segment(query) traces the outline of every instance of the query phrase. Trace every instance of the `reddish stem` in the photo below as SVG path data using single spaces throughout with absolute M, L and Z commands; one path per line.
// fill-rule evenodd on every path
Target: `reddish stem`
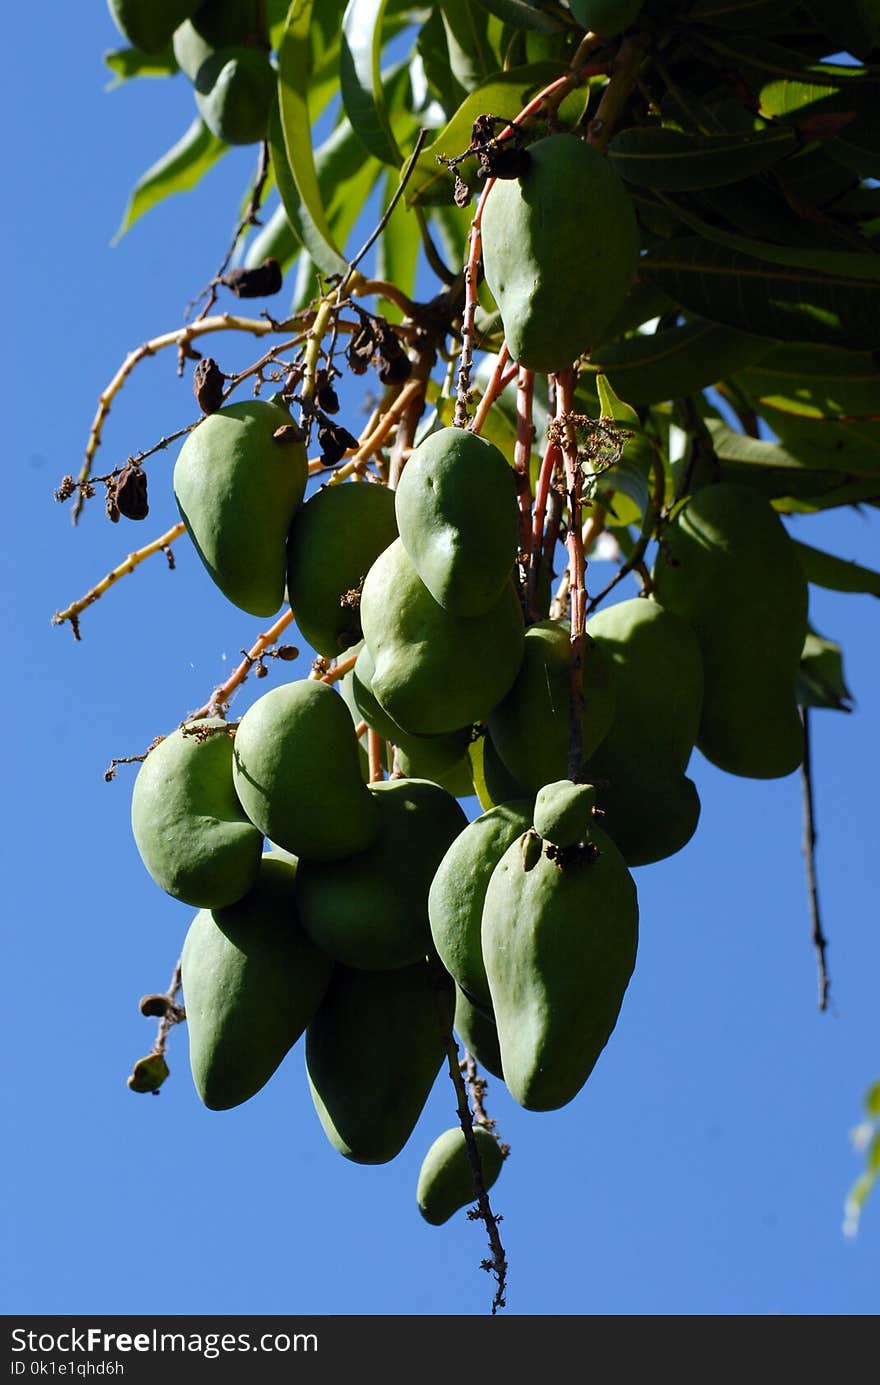
M 570 424 L 565 422 L 565 416 L 574 412 L 574 372 L 568 368 L 556 376 L 557 395 L 556 416 L 562 427 L 562 451 L 565 468 L 569 513 L 567 540 L 570 578 L 571 632 L 568 774 L 571 780 L 579 780 L 582 764 L 582 721 L 584 705 L 583 688 L 583 667 L 585 636 L 586 594 L 584 584 L 585 560 L 582 533 L 581 471 L 578 460 L 576 437 Z

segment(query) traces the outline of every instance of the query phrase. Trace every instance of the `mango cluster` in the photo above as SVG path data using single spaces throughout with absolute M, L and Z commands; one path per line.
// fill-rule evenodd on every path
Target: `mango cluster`
M 312 1103 L 329 1142 L 346 1158 L 364 1164 L 385 1163 L 404 1149 L 448 1053 L 451 1034 L 529 1110 L 558 1110 L 583 1089 L 618 1021 L 637 956 L 640 914 L 632 869 L 678 853 L 697 830 L 701 804 L 688 770 L 694 747 L 726 772 L 761 778 L 791 773 L 801 758 L 795 682 L 806 622 L 806 586 L 793 543 L 769 503 L 746 487 L 721 482 L 697 490 L 662 527 L 650 596 L 619 601 L 591 616 L 584 641 L 579 770 L 569 777 L 573 713 L 570 628 L 547 614 L 525 623 L 518 570 L 519 514 L 514 472 L 499 448 L 468 430 L 440 427 L 410 454 L 396 490 L 359 480 L 324 486 L 306 499 L 307 454 L 282 400 L 229 405 L 206 417 L 182 447 L 173 476 L 179 508 L 208 573 L 230 601 L 255 615 L 271 615 L 288 599 L 303 635 L 325 660 L 355 655 L 354 667 L 334 687 L 313 677 L 280 684 L 251 704 L 235 727 L 216 716 L 186 723 L 159 743 L 137 774 L 132 803 L 134 841 L 151 876 L 169 895 L 198 910 L 185 939 L 182 970 L 194 1081 L 207 1107 L 226 1110 L 255 1096 L 301 1036 Z M 416 1201 L 425 1220 L 439 1225 L 474 1197 L 474 1158 L 487 1188 L 500 1173 L 503 1153 L 491 1132 L 479 1128 L 475 1147 L 454 1128 L 439 1136 L 422 1165 Z M 361 736 L 365 725 L 384 742 L 384 777 L 372 781 Z M 458 800 L 477 794 L 483 811 L 470 822 Z

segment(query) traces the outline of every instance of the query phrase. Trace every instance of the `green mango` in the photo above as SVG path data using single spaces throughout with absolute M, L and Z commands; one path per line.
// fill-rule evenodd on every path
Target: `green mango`
M 447 427 L 429 435 L 408 457 L 395 493 L 395 507 L 401 541 L 423 583 L 438 603 L 451 613 L 469 618 L 483 615 L 497 603 L 513 574 L 519 543 L 519 517 L 514 475 L 504 456 L 492 443 L 461 427 Z
M 596 791 L 593 785 L 563 780 L 542 787 L 537 794 L 534 807 L 534 828 L 540 837 L 558 847 L 567 848 L 589 840 L 593 819 L 593 811 L 596 804 Z
M 196 105 L 205 124 L 220 139 L 231 145 L 243 145 L 255 143 L 266 138 L 269 118 L 276 96 L 277 74 L 267 54 L 261 50 L 244 46 L 231 46 L 215 50 L 199 67 L 193 80 Z
M 430 768 L 431 762 L 436 758 L 430 753 L 422 758 L 422 743 L 434 738 L 410 738 L 410 748 L 397 747 L 397 770 L 407 778 L 421 778 L 430 779 L 456 798 L 470 797 L 475 793 L 471 764 L 466 745 L 459 757 L 450 765 L 444 768 L 437 764 Z M 451 733 L 448 739 L 452 739 L 455 733 Z M 471 736 L 469 727 L 466 735 Z
M 297 903 L 302 924 L 315 943 L 336 960 L 348 966 L 371 970 L 389 970 L 414 964 L 431 952 L 431 936 L 428 921 L 428 893 L 434 873 L 450 844 L 467 825 L 467 818 L 457 801 L 437 784 L 424 780 L 393 779 L 368 785 L 377 809 L 381 827 L 373 844 L 347 859 L 341 868 L 336 862 L 301 861 L 297 881 Z
M 108 9 L 119 31 L 133 47 L 148 53 L 158 53 L 170 43 L 175 29 L 195 11 L 201 0 L 108 0 Z
M 428 736 L 416 736 L 406 732 L 391 718 L 378 701 L 372 689 L 372 679 L 375 673 L 375 667 L 369 649 L 363 645 L 358 653 L 357 663 L 351 674 L 351 696 L 359 716 L 386 741 L 396 747 L 400 769 L 405 777 L 431 779 L 438 783 L 442 777 L 458 769 L 467 752 L 472 728 L 468 726 L 443 734 Z
M 776 778 L 790 774 L 800 766 L 803 753 L 803 733 L 796 700 L 796 683 L 807 626 L 808 588 L 797 550 L 778 514 L 764 497 L 742 484 L 720 482 L 699 490 L 688 500 L 665 530 L 653 571 L 654 595 L 663 607 L 675 612 L 693 627 L 701 649 L 704 668 L 704 698 L 696 745 L 708 760 L 726 772 L 752 778 Z
M 218 49 L 239 45 L 259 47 L 262 41 L 261 27 L 258 14 L 259 0 L 210 0 L 199 5 L 188 20 L 176 29 L 173 36 L 173 46 L 175 57 L 181 69 L 193 82 L 202 63 Z
M 463 1129 L 459 1126 L 445 1130 L 431 1145 L 421 1165 L 417 1186 L 417 1203 L 422 1217 L 431 1225 L 443 1225 L 457 1210 L 478 1202 L 473 1173 Z M 486 1192 L 493 1186 L 499 1176 L 505 1155 L 496 1137 L 484 1125 L 474 1124 L 472 1128 L 480 1164 L 483 1187 Z
M 543 373 L 561 371 L 604 338 L 605 329 L 630 289 L 638 266 L 639 234 L 633 206 L 619 175 L 604 156 L 572 134 L 555 134 L 528 146 L 529 166 L 521 178 L 496 180 L 487 197 L 482 218 L 482 239 L 485 280 L 498 305 L 511 357 L 522 366 Z
M 569 7 L 574 18 L 585 30 L 593 32 L 606 39 L 615 37 L 634 24 L 642 8 L 644 0 L 569 0 Z
M 228 908 L 199 911 L 188 930 L 180 960 L 193 1078 L 201 1100 L 212 1110 L 229 1109 L 247 1100 L 263 1087 L 315 1014 L 332 976 L 332 962 L 313 945 L 298 923 L 295 901 L 296 866 L 288 861 L 268 857 L 263 859 L 256 884 L 247 896 Z
M 173 486 L 180 514 L 205 567 L 226 598 L 252 615 L 267 616 L 276 613 L 284 600 L 286 568 L 286 539 L 293 517 L 304 493 L 307 478 L 307 457 L 304 443 L 274 441 L 274 430 L 291 423 L 289 412 L 274 402 L 253 400 L 230 405 L 204 417 L 183 445 L 174 467 Z
M 694 834 L 700 816 L 700 799 L 691 778 L 684 776 L 699 729 L 703 695 L 703 666 L 699 643 L 688 621 L 653 600 L 636 597 L 599 610 L 588 623 L 588 630 L 614 667 L 617 709 L 610 730 L 589 761 L 587 772 L 597 785 L 599 806 L 603 813 L 602 826 L 614 840 L 629 865 L 642 865 L 666 858 L 684 847 Z
M 592 850 L 575 849 L 570 859 L 551 860 L 545 852 L 526 859 L 523 837 L 513 842 L 495 867 L 487 889 L 482 920 L 482 944 L 505 1081 L 514 1099 L 528 1110 L 553 1110 L 568 1104 L 585 1084 L 614 1028 L 635 963 L 638 934 L 638 909 L 635 885 L 615 844 L 600 828 L 592 828 Z
M 276 687 L 252 704 L 239 723 L 234 743 L 233 778 L 238 796 L 250 820 L 275 843 L 300 857 L 325 861 L 340 860 L 366 849 L 378 836 L 381 820 L 376 801 L 363 782 L 354 728 L 344 701 L 330 686 L 315 680 L 299 680 Z
M 348 483 L 324 487 L 313 495 L 296 512 L 288 539 L 287 560 L 287 592 L 299 630 L 317 652 L 328 658 L 335 658 L 362 639 L 359 614 L 360 588 L 372 563 L 397 536 L 394 493 L 385 486 L 363 483 Z
M 312 1099 L 328 1141 L 345 1157 L 359 1164 L 389 1163 L 403 1149 L 416 1125 L 444 1059 L 453 1010 L 452 981 L 439 969 L 422 962 L 389 972 L 368 972 L 337 965 L 323 1001 L 306 1032 L 306 1067 Z
M 179 727 L 150 751 L 137 773 L 132 793 L 131 822 L 135 843 L 143 862 L 155 882 L 171 896 L 197 908 L 212 908 L 231 904 L 248 892 L 258 875 L 263 834 L 248 819 L 233 787 L 233 739 L 221 729 L 201 740 Z M 223 728 L 226 724 L 221 718 L 208 718 L 188 725 L 185 730 Z
M 569 625 L 563 620 L 544 620 L 529 626 L 525 633 L 523 657 L 518 675 L 506 695 L 488 714 L 488 727 L 492 745 L 512 778 L 529 794 L 535 794 L 544 784 L 559 781 L 568 775 L 571 647 Z M 607 733 L 614 713 L 614 673 L 601 648 L 589 638 L 585 640 L 583 672 L 582 760 L 586 760 Z
M 497 1031 L 493 1020 L 460 989 L 456 986 L 453 1026 L 467 1051 L 481 1067 L 494 1076 L 503 1080 L 503 1075 Z
M 434 946 L 445 968 L 473 1002 L 491 1010 L 489 987 L 482 955 L 480 929 L 485 894 L 493 869 L 510 844 L 530 827 L 532 819 L 532 799 L 520 799 L 494 807 L 475 818 L 452 841 L 435 872 L 428 895 L 428 917 Z
M 482 617 L 468 618 L 454 615 L 435 602 L 415 570 L 399 538 L 384 551 L 369 569 L 361 597 L 361 621 L 366 644 L 373 661 L 372 690 L 384 710 L 408 733 L 426 736 L 454 731 L 483 719 L 513 683 L 522 655 L 524 624 L 520 603 L 512 579 L 504 589 L 498 602 Z
M 533 797 L 522 783 L 513 776 L 501 759 L 487 730 L 472 749 L 471 756 L 474 773 L 474 781 L 480 805 L 484 811 L 515 799 Z

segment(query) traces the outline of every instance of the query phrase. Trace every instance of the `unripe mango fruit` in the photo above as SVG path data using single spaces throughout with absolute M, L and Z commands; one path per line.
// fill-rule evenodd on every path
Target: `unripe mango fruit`
M 401 541 L 424 585 L 439 604 L 452 613 L 467 617 L 483 615 L 497 603 L 512 575 L 518 547 L 519 525 L 514 475 L 503 454 L 491 443 L 464 428 L 447 427 L 429 435 L 409 456 L 394 496 Z
M 529 166 L 520 178 L 495 181 L 487 197 L 482 218 L 484 278 L 498 305 L 511 357 L 522 366 L 543 373 L 561 371 L 600 340 L 632 283 L 638 262 L 639 234 L 631 199 L 616 171 L 603 155 L 574 135 L 557 133 L 528 146 Z
M 695 785 L 685 774 L 699 728 L 703 699 L 703 668 L 699 642 L 688 621 L 650 598 L 636 597 L 602 609 L 588 622 L 588 632 L 604 651 L 614 669 L 616 693 L 615 715 L 610 730 L 589 760 L 589 773 L 598 786 L 598 803 L 603 812 L 602 825 L 615 842 L 629 865 L 643 865 L 668 857 L 687 844 L 697 827 L 701 805 Z
M 803 734 L 794 690 L 806 631 L 808 591 L 800 559 L 782 520 L 763 496 L 739 483 L 720 483 L 703 487 L 688 500 L 665 531 L 653 572 L 654 594 L 662 606 L 677 613 L 693 627 L 703 656 L 705 689 L 696 745 L 708 760 L 729 773 L 755 778 L 775 778 L 791 774 L 803 760 Z
M 173 36 L 174 54 L 180 68 L 193 82 L 201 65 L 215 50 L 233 45 L 247 45 L 256 43 L 261 39 L 257 0 L 211 0 L 199 4 L 188 20 L 176 29 Z
M 431 1145 L 421 1165 L 417 1186 L 417 1203 L 422 1217 L 431 1225 L 442 1225 L 459 1209 L 477 1202 L 477 1193 L 464 1131 L 460 1126 L 447 1129 Z M 486 1127 L 475 1123 L 472 1130 L 481 1169 L 483 1188 L 487 1192 L 497 1180 L 505 1157 L 498 1140 Z
M 193 906 L 211 908 L 231 904 L 247 893 L 257 878 L 263 835 L 248 819 L 235 792 L 233 780 L 233 744 L 223 719 L 207 718 L 175 730 L 150 751 L 135 778 L 131 807 L 131 823 L 137 850 L 154 881 L 171 896 Z
M 326 487 L 316 492 L 296 512 L 288 539 L 287 592 L 298 627 L 315 650 L 326 658 L 335 658 L 360 640 L 360 588 L 372 563 L 397 536 L 394 493 L 383 485 L 350 482 Z
M 247 1100 L 263 1087 L 314 1015 L 330 980 L 333 963 L 312 944 L 298 923 L 294 894 L 296 867 L 288 861 L 265 858 L 255 886 L 245 898 L 224 909 L 199 911 L 191 925 L 184 943 L 181 964 L 192 1073 L 198 1094 L 209 1109 L 229 1109 Z
M 524 837 L 512 843 L 493 871 L 486 894 L 482 920 L 482 945 L 505 1081 L 516 1102 L 530 1110 L 554 1110 L 570 1102 L 588 1079 L 615 1025 L 637 955 L 638 909 L 635 885 L 615 844 L 596 826 L 590 832 L 594 849 L 566 861 L 524 851 Z
M 337 965 L 323 1000 L 306 1033 L 306 1067 L 312 1099 L 328 1140 L 344 1157 L 361 1164 L 382 1164 L 395 1158 L 410 1137 L 446 1055 L 446 1036 L 451 1026 L 453 985 L 440 969 L 421 962 L 411 967 L 385 972 L 368 972 Z
M 369 650 L 364 644 L 358 652 L 357 662 L 351 676 L 351 696 L 359 716 L 385 740 L 395 746 L 399 753 L 400 765 L 406 778 L 427 778 L 439 783 L 440 777 L 453 770 L 467 753 L 471 732 L 470 726 L 442 734 L 429 736 L 415 736 L 405 731 L 391 718 L 378 701 L 372 689 L 372 679 L 375 673 L 375 667 Z
M 641 11 L 644 0 L 569 0 L 569 7 L 573 16 L 583 28 L 605 38 L 613 38 L 631 26 L 635 21 Z
M 368 785 L 380 818 L 379 832 L 373 844 L 340 864 L 301 860 L 297 880 L 297 903 L 302 924 L 316 945 L 341 964 L 371 970 L 386 970 L 409 966 L 423 959 L 432 947 L 428 918 L 428 892 L 433 876 L 450 843 L 467 825 L 467 818 L 457 801 L 437 784 L 424 780 L 394 779 Z
M 490 1010 L 491 1004 L 481 945 L 481 920 L 486 889 L 495 866 L 509 846 L 531 825 L 532 800 L 525 799 L 499 805 L 475 818 L 452 841 L 435 871 L 428 895 L 428 914 L 433 944 L 445 968 L 472 1001 Z
M 108 0 L 109 11 L 119 31 L 133 47 L 149 53 L 158 53 L 170 42 L 175 29 L 197 9 L 200 0 Z
M 529 793 L 535 794 L 543 785 L 563 779 L 568 773 L 571 644 L 568 624 L 560 620 L 544 620 L 527 627 L 521 665 L 516 678 L 505 697 L 488 714 L 489 737 L 508 773 Z M 582 760 L 586 760 L 608 731 L 614 713 L 614 673 L 602 649 L 587 636 L 584 646 L 582 679 L 584 702 L 582 721 Z
M 593 812 L 596 802 L 596 790 L 592 784 L 574 783 L 568 779 L 543 786 L 539 791 L 534 804 L 533 824 L 536 832 L 545 840 L 558 847 L 567 848 L 588 840 L 593 820 Z
M 483 718 L 508 689 L 516 676 L 522 652 L 525 622 L 512 579 L 504 588 L 500 599 L 484 615 L 470 619 L 451 614 L 433 599 L 413 566 L 399 538 L 382 553 L 368 572 L 361 599 L 361 625 L 373 661 L 372 692 L 394 721 L 413 735 L 431 735 L 454 731 Z
M 378 836 L 381 822 L 377 804 L 362 780 L 357 742 L 350 714 L 340 696 L 330 686 L 314 680 L 300 680 L 276 687 L 252 704 L 239 723 L 234 744 L 233 775 L 236 791 L 248 818 L 271 840 L 299 857 L 324 861 L 339 860 L 366 849 Z
M 277 76 L 267 54 L 259 49 L 241 46 L 216 49 L 201 65 L 193 80 L 196 103 L 200 114 L 208 128 L 220 139 L 231 145 L 244 145 L 265 139 L 272 105 L 276 96 Z
M 460 987 L 456 987 L 453 1025 L 465 1048 L 481 1067 L 503 1081 L 503 1074 L 497 1032 L 494 1021 L 462 991 Z
M 230 601 L 253 616 L 274 615 L 284 600 L 286 569 L 286 540 L 294 514 L 303 497 L 307 478 L 307 458 L 304 443 L 273 440 L 275 430 L 291 423 L 289 412 L 271 401 L 251 400 L 227 406 L 203 418 L 184 443 L 174 468 L 173 486 L 178 507 L 197 551 L 213 580 Z

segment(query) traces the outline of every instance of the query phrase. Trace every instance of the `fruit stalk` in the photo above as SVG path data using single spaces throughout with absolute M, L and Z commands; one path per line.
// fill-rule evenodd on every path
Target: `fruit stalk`
M 584 708 L 583 677 L 586 607 L 586 594 L 584 584 L 585 559 L 582 532 L 582 481 L 575 431 L 566 416 L 574 412 L 574 376 L 571 368 L 556 375 L 556 418 L 562 432 L 562 454 L 564 463 L 569 514 L 566 544 L 569 558 L 571 630 L 568 777 L 575 781 L 579 780 L 582 763 L 582 721 Z
M 109 573 L 83 597 L 72 603 L 62 611 L 56 611 L 52 619 L 52 625 L 58 625 L 70 620 L 77 641 L 81 638 L 79 631 L 79 616 L 83 610 L 100 598 L 108 589 L 124 576 L 133 571 L 143 561 L 157 552 L 166 550 L 184 531 L 185 525 L 180 521 L 163 534 L 140 549 L 129 554 L 127 558 Z

